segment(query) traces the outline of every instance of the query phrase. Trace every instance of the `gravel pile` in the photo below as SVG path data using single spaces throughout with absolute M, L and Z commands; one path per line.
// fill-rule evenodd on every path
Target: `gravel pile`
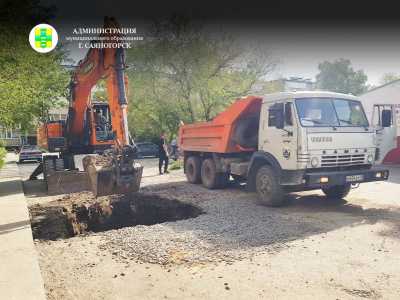
M 148 187 L 144 188 L 147 192 L 151 192 L 165 197 L 178 199 L 183 202 L 193 204 L 201 208 L 205 213 L 195 218 L 147 226 L 141 225 L 103 232 L 104 243 L 100 247 L 104 250 L 111 251 L 116 259 L 127 260 L 165 265 L 174 264 L 195 264 L 213 262 L 230 262 L 251 257 L 262 252 L 275 252 L 287 246 L 287 242 L 303 236 L 305 237 L 320 230 L 310 221 L 297 218 L 291 213 L 281 212 L 277 213 L 274 209 L 257 205 L 253 195 L 234 189 L 215 191 L 206 190 L 200 186 L 180 183 L 171 187 L 167 186 L 155 189 Z

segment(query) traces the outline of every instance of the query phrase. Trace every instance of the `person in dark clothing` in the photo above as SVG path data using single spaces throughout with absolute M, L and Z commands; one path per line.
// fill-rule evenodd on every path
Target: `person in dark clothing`
M 102 114 L 100 110 L 96 110 L 95 117 L 96 127 L 97 125 L 98 130 L 106 131 L 105 130 L 107 129 L 107 125 L 108 121 L 107 120 Z
M 162 167 L 164 163 L 164 173 L 168 173 L 168 168 L 169 156 L 166 142 L 165 141 L 165 136 L 163 133 L 160 137 L 159 145 L 159 173 L 160 175 L 163 174 L 162 171 Z

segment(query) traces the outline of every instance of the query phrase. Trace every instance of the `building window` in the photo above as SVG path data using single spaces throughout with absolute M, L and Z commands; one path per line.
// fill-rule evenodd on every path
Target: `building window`
M 11 139 L 12 137 L 12 133 L 11 129 L 6 129 L 6 139 Z

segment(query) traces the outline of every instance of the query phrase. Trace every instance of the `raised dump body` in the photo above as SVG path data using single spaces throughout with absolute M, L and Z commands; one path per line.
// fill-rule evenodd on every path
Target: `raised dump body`
M 257 150 L 259 120 L 262 98 L 254 96 L 249 96 L 237 100 L 223 112 L 218 115 L 211 121 L 185 125 L 181 126 L 179 132 L 179 146 L 182 151 L 211 152 L 214 153 L 235 153 L 249 151 L 253 151 Z

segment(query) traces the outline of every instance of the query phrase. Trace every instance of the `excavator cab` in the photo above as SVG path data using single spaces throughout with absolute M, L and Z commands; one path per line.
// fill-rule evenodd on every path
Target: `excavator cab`
M 109 104 L 105 102 L 92 102 L 90 107 L 87 112 L 87 118 L 89 126 L 90 144 L 93 153 L 97 153 L 97 155 L 89 155 L 84 157 L 82 161 L 83 168 L 87 175 L 87 179 L 88 186 L 94 195 L 96 197 L 114 194 L 126 194 L 138 191 L 142 175 L 142 166 L 134 161 L 136 154 L 136 146 L 130 142 L 121 143 L 119 138 L 112 121 L 112 115 Z
M 111 147 L 114 143 L 115 133 L 112 127 L 111 116 L 110 109 L 108 104 L 104 102 L 96 102 L 92 104 L 92 107 L 88 111 L 88 118 L 90 126 L 90 130 L 89 131 L 91 135 L 90 139 L 90 143 L 96 153 L 96 148 L 100 148 L 100 150 L 104 150 L 104 147 Z
M 114 141 L 114 135 L 112 130 L 111 121 L 111 116 L 110 114 L 108 105 L 96 105 L 94 108 L 94 121 L 95 127 L 93 131 L 95 134 L 96 138 L 96 142 Z

